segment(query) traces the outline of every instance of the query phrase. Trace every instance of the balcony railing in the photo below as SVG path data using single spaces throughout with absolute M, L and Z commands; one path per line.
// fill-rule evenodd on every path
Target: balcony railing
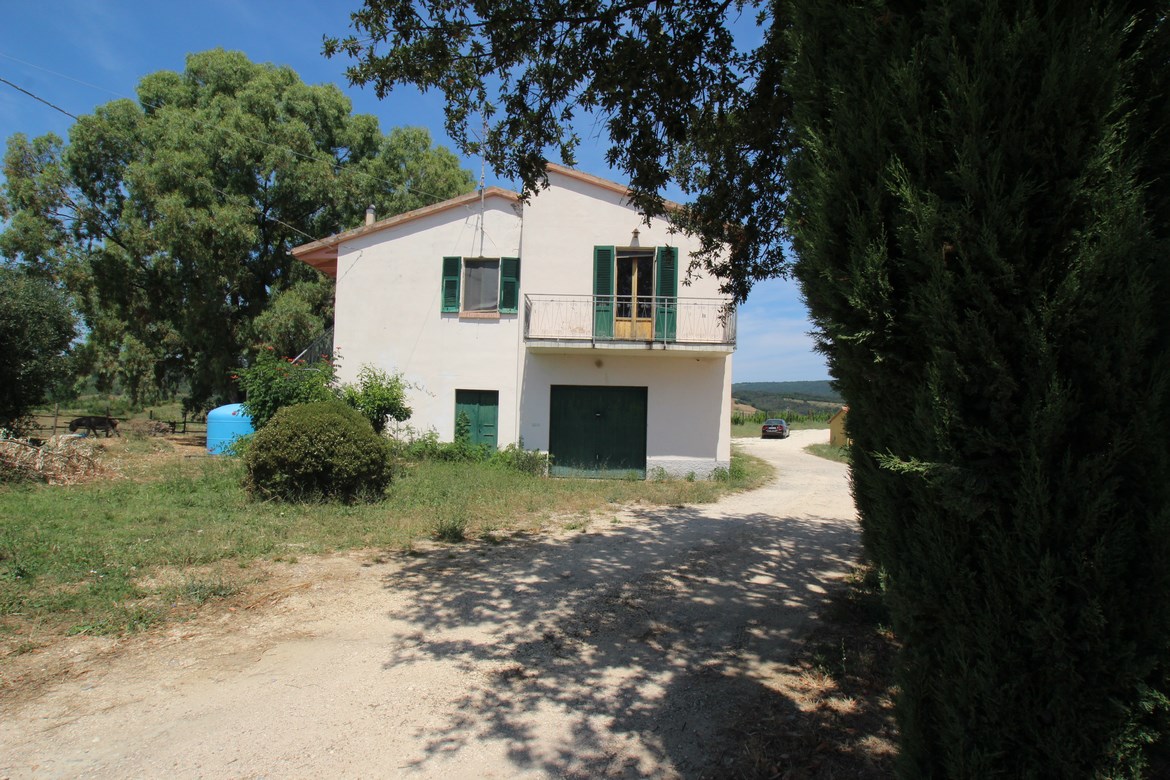
M 723 299 L 687 299 L 638 296 L 543 295 L 525 295 L 524 338 L 530 341 L 634 342 L 734 346 L 736 339 L 736 310 Z

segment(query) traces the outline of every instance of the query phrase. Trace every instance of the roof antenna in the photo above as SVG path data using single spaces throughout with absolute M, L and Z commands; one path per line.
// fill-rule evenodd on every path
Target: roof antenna
M 486 172 L 486 154 L 484 148 L 486 142 L 487 128 L 486 114 L 481 108 L 482 128 L 480 148 L 481 164 L 481 176 L 479 185 L 480 197 L 480 213 L 479 217 L 480 237 L 480 246 L 479 257 L 484 256 L 485 228 L 485 194 Z

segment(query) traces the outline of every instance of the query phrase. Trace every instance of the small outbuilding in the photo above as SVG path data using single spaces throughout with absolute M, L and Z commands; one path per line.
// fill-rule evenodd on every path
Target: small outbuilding
M 851 443 L 846 432 L 846 419 L 848 411 L 848 406 L 844 406 L 829 419 L 830 441 L 831 446 L 843 447 L 847 446 Z

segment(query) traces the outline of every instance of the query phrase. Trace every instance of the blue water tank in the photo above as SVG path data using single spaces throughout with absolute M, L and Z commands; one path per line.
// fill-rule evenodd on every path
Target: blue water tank
M 217 408 L 210 411 L 207 416 L 207 449 L 212 454 L 223 454 L 234 440 L 254 431 L 251 419 L 244 410 L 242 404 L 229 404 Z

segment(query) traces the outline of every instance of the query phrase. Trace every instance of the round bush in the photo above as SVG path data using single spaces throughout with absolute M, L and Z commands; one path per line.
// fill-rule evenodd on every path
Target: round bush
M 381 496 L 392 478 L 387 441 L 376 434 L 364 416 L 339 401 L 326 401 L 285 407 L 277 412 L 264 427 L 253 435 L 244 453 L 245 487 L 254 496 L 292 501 L 340 501 L 375 500 Z

